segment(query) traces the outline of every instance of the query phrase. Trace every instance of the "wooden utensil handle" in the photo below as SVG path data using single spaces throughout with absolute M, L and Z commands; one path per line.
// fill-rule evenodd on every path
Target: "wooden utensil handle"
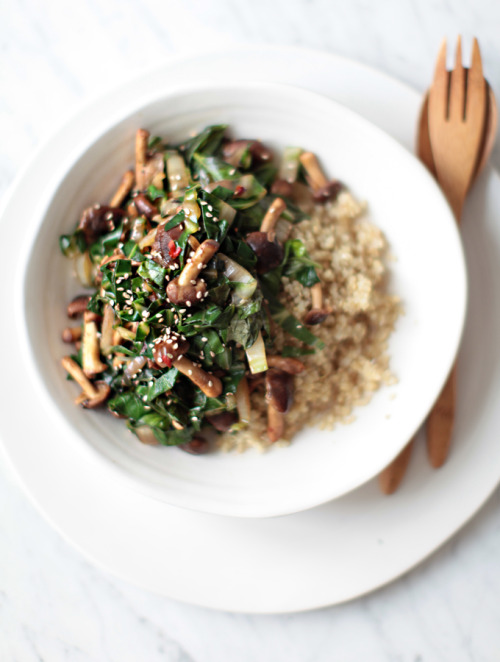
M 387 495 L 393 494 L 398 488 L 406 472 L 412 452 L 415 437 L 413 437 L 394 460 L 380 473 L 378 478 L 380 490 Z
M 457 368 L 455 363 L 448 378 L 440 394 L 427 419 L 426 427 L 427 437 L 427 446 L 429 461 L 434 468 L 438 468 L 442 466 L 446 460 L 449 452 L 455 417 Z

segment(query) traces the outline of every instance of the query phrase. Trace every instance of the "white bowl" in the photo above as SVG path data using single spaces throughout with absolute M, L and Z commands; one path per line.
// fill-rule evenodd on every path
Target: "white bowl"
M 94 455 L 114 475 L 144 493 L 174 505 L 204 512 L 243 517 L 269 517 L 305 510 L 347 493 L 376 475 L 402 448 L 421 423 L 438 394 L 455 357 L 463 326 L 466 303 L 466 274 L 461 244 L 452 214 L 439 189 L 424 167 L 395 141 L 351 111 L 318 95 L 291 87 L 265 84 L 253 84 L 177 90 L 145 100 L 134 94 L 120 118 L 106 116 L 106 108 L 82 137 L 81 146 L 55 176 L 53 189 L 47 192 L 45 208 L 37 214 L 32 243 L 26 250 L 22 268 L 22 292 L 20 298 L 27 363 L 50 413 L 65 419 L 68 444 L 75 444 Z M 59 254 L 58 234 L 71 231 L 82 209 L 92 203 L 107 200 L 123 170 L 133 163 L 134 134 L 138 127 L 147 127 L 152 133 L 179 140 L 210 123 L 228 123 L 236 136 L 259 138 L 277 149 L 293 143 L 318 153 L 328 173 L 343 180 L 358 197 L 369 201 L 370 217 L 385 232 L 396 260 L 391 263 L 391 290 L 400 295 L 406 310 L 390 340 L 391 367 L 399 381 L 395 386 L 381 388 L 367 406 L 355 409 L 356 421 L 328 432 L 309 427 L 296 436 L 289 448 L 273 448 L 263 455 L 251 450 L 242 455 L 234 453 L 193 457 L 174 448 L 151 447 L 141 444 L 121 422 L 103 411 L 87 412 L 73 405 L 74 385 L 66 381 L 59 359 L 67 350 L 60 339 L 61 329 L 66 325 L 65 308 L 67 301 L 80 290 L 72 278 L 70 263 Z

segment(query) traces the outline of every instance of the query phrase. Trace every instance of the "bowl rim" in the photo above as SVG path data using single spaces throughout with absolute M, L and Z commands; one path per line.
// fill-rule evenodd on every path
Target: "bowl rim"
M 127 485 L 141 493 L 174 506 L 211 514 L 249 518 L 267 518 L 291 514 L 311 509 L 350 492 L 373 478 L 387 463 L 387 458 L 383 458 L 376 470 L 372 469 L 348 489 L 340 492 L 332 490 L 330 495 L 308 499 L 306 490 L 301 491 L 304 495 L 300 502 L 286 507 L 263 509 L 259 503 L 252 506 L 244 505 L 244 513 L 236 506 L 214 499 L 208 504 L 202 503 L 197 506 L 170 497 L 166 498 L 164 490 L 138 476 L 131 474 L 88 442 L 85 433 L 78 430 L 61 412 L 51 396 L 34 355 L 25 308 L 29 258 L 36 243 L 37 233 L 46 217 L 48 209 L 65 177 L 89 149 L 120 122 L 148 105 L 206 91 L 223 93 L 250 90 L 273 91 L 282 90 L 289 95 L 294 95 L 327 109 L 335 108 L 347 117 L 388 141 L 398 150 L 402 158 L 410 159 L 415 167 L 419 168 L 446 204 L 448 210 L 460 264 L 460 280 L 462 287 L 460 322 L 451 345 L 452 350 L 449 365 L 439 381 L 440 385 L 431 398 L 426 399 L 431 403 L 411 434 L 416 432 L 439 393 L 457 354 L 463 333 L 467 307 L 468 285 L 465 257 L 459 231 L 452 215 L 450 206 L 432 176 L 418 159 L 394 138 L 361 115 L 340 103 L 321 94 L 290 84 L 251 81 L 239 83 L 191 84 L 177 85 L 165 92 L 144 93 L 135 97 L 117 111 L 106 116 L 91 129 L 77 143 L 55 170 L 50 184 L 33 212 L 28 240 L 22 249 L 16 276 L 17 289 L 16 304 L 16 318 L 22 322 L 19 326 L 22 345 L 29 350 L 24 362 L 28 366 L 30 375 L 35 377 L 39 392 L 43 397 L 51 416 L 64 423 L 64 427 L 71 432 L 72 439 L 78 439 L 78 448 Z M 390 462 L 397 453 L 389 457 Z M 397 452 L 404 446 L 403 441 Z

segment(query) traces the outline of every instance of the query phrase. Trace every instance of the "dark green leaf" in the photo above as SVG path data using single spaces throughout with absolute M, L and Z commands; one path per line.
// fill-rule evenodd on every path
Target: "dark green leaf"
M 173 367 L 163 374 L 158 378 L 154 381 L 153 385 L 149 387 L 147 394 L 147 401 L 150 402 L 160 395 L 172 389 L 175 383 L 178 374 L 178 370 Z
M 195 153 L 206 155 L 213 155 L 218 149 L 222 141 L 227 125 L 220 124 L 222 125 L 214 125 L 206 127 L 203 131 L 198 134 L 184 143 L 181 149 L 185 156 L 187 162 L 189 162 L 193 157 Z

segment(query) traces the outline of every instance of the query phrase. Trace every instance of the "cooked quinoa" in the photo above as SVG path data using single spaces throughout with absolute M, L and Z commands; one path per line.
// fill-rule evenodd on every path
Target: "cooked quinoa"
M 311 258 L 321 266 L 319 272 L 323 286 L 323 304 L 334 312 L 322 323 L 314 328 L 314 332 L 325 344 L 324 348 L 302 358 L 307 369 L 295 376 L 294 404 L 287 415 L 284 439 L 277 444 L 287 443 L 302 427 L 316 425 L 323 429 L 332 429 L 337 422 L 347 423 L 353 421 L 353 408 L 369 403 L 373 393 L 384 384 L 395 383 L 396 379 L 389 369 L 388 340 L 401 310 L 400 299 L 386 290 L 388 245 L 383 232 L 366 218 L 366 205 L 357 201 L 349 192 L 343 191 L 335 202 L 315 206 L 311 218 L 294 226 L 291 237 L 302 240 Z M 271 445 L 266 435 L 267 421 L 267 407 L 262 386 L 253 391 L 251 398 L 252 410 L 251 425 L 244 430 L 222 436 L 219 441 L 221 449 L 242 451 L 250 447 L 264 450 Z M 285 305 L 297 318 L 302 319 L 311 306 L 310 293 L 297 282 L 285 279 L 282 300 Z M 280 353 L 285 344 L 290 345 L 290 339 L 279 326 L 273 329 L 276 353 Z

